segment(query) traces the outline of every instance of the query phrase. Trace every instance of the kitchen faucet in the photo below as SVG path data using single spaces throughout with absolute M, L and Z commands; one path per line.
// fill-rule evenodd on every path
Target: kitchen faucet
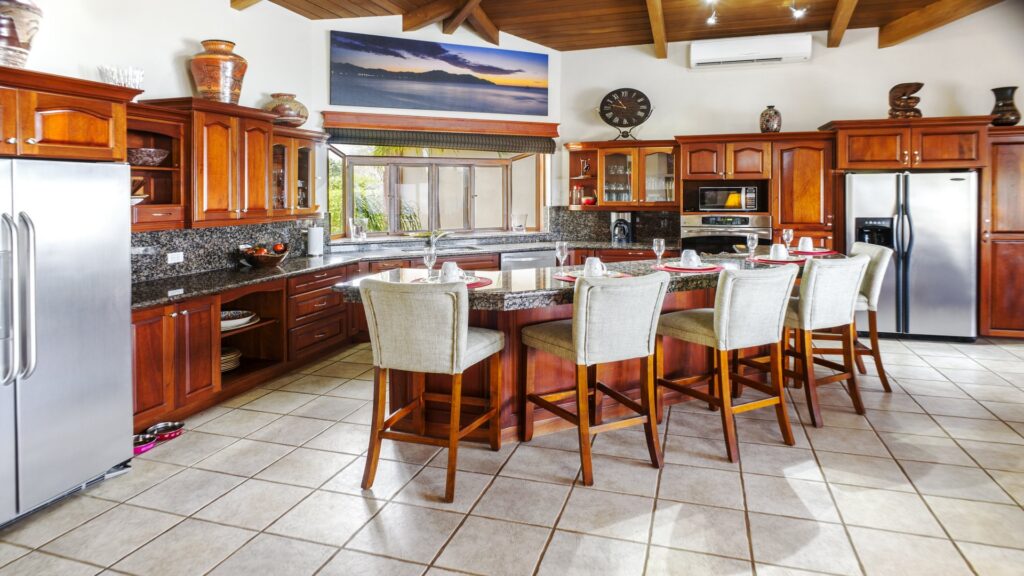
M 436 245 L 439 240 L 444 237 L 450 234 L 450 231 L 445 231 L 435 230 L 430 232 L 427 241 L 427 245 L 432 249 L 436 249 Z

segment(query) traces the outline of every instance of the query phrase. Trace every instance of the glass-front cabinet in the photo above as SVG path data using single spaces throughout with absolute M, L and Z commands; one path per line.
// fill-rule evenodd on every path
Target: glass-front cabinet
M 297 212 L 307 212 L 315 210 L 316 206 L 314 197 L 315 173 L 314 156 L 315 144 L 309 141 L 301 140 L 296 140 L 296 177 L 295 194 L 293 206 Z
M 599 148 L 597 152 L 598 195 L 597 206 L 644 206 L 672 208 L 678 206 L 676 163 L 676 147 L 659 141 L 657 146 L 642 146 L 606 148 Z M 574 151 L 574 155 L 581 156 L 586 150 Z M 579 177 L 571 177 L 570 181 L 575 184 Z M 571 193 L 570 198 L 574 204 L 583 204 L 574 200 Z
M 291 147 L 292 139 L 276 136 L 273 141 L 272 152 L 271 185 L 271 205 L 275 215 L 286 211 L 292 173 L 291 164 L 292 152 Z
M 599 205 L 628 205 L 635 204 L 639 198 L 636 192 L 636 180 L 634 172 L 637 157 L 636 149 L 625 148 L 621 149 L 601 149 L 598 156 L 598 168 L 599 180 L 598 184 L 599 196 Z
M 317 179 L 316 162 L 317 148 L 323 140 L 320 133 L 277 127 L 272 147 L 271 204 L 275 216 L 289 216 L 311 214 L 318 210 L 316 199 Z
M 653 147 L 639 149 L 639 159 L 640 173 L 638 179 L 642 193 L 640 200 L 641 204 L 664 205 L 677 204 L 675 158 L 674 147 Z

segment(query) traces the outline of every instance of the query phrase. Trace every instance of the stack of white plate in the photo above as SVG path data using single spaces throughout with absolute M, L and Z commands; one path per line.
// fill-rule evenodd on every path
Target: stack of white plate
M 245 310 L 225 310 L 221 312 L 221 331 L 228 331 L 243 327 L 259 321 L 259 317 L 253 312 Z
M 241 361 L 242 353 L 239 349 L 231 347 L 223 347 L 221 357 L 221 373 L 226 372 L 239 367 Z

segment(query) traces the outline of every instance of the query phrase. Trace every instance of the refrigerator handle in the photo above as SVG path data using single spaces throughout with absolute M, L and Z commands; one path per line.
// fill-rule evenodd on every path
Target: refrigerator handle
M 24 223 L 27 231 L 26 238 L 27 247 L 25 265 L 27 272 L 24 284 L 25 292 L 25 312 L 24 362 L 18 378 L 27 379 L 34 373 L 37 363 L 36 328 L 36 231 L 32 219 L 24 212 L 19 212 L 19 220 Z
M 10 336 L 10 361 L 0 378 L 0 385 L 8 385 L 13 382 L 19 370 L 21 357 L 20 342 L 20 296 L 19 249 L 17 226 L 10 214 L 4 213 L 0 219 L 5 229 L 9 232 L 11 240 L 11 258 L 10 304 L 11 315 Z

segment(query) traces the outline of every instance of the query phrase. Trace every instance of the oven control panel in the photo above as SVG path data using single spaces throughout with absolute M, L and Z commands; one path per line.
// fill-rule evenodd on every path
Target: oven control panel
M 701 225 L 710 226 L 750 226 L 750 217 L 742 216 L 705 216 L 701 218 Z

